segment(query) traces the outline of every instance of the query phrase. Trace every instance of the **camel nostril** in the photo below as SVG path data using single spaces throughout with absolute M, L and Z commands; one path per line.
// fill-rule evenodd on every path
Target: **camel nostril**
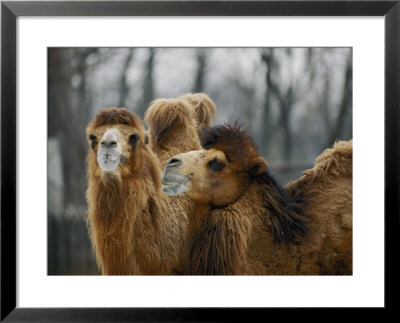
M 117 146 L 117 142 L 116 141 L 112 141 L 108 142 L 104 140 L 103 139 L 100 144 L 102 148 L 115 148 Z
M 183 162 L 179 159 L 177 158 L 173 158 L 169 160 L 166 166 L 171 167 L 177 167 L 181 165 L 182 163 Z

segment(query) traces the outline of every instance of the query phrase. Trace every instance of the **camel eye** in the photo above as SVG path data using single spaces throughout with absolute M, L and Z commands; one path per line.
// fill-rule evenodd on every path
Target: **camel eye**
M 129 138 L 129 144 L 133 146 L 135 146 L 140 138 L 141 137 L 137 134 L 132 134 Z
M 224 168 L 225 166 L 225 164 L 217 160 L 219 159 L 215 158 L 213 159 L 212 160 L 208 162 L 208 166 L 214 171 L 218 171 Z
M 91 147 L 94 148 L 97 143 L 97 140 L 96 135 L 95 137 L 92 133 L 90 136 L 89 134 L 89 139 L 91 142 Z

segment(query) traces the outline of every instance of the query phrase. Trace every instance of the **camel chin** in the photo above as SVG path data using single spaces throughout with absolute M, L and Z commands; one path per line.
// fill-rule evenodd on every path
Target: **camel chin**
M 167 185 L 163 184 L 162 187 L 162 191 L 166 194 L 170 196 L 177 196 L 181 195 L 187 191 L 188 189 L 188 182 L 184 183 L 180 183 L 175 185 Z
M 116 160 L 104 159 L 100 159 L 102 160 L 98 160 L 99 167 L 105 172 L 110 172 L 114 171 L 117 167 L 119 163 L 119 160 L 114 161 Z
M 104 153 L 102 149 L 99 149 L 97 156 L 97 161 L 100 168 L 105 172 L 111 172 L 115 170 L 118 166 L 120 161 L 120 157 L 118 153 L 114 152 L 105 152 Z

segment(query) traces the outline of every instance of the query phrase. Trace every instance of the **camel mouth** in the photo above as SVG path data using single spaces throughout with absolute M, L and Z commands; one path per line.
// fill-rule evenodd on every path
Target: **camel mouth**
M 97 159 L 99 166 L 102 170 L 106 172 L 110 172 L 114 171 L 117 167 L 119 163 L 119 158 L 117 159 L 110 157 L 112 156 L 106 155 L 104 156 L 98 156 L 98 159 Z
M 166 194 L 170 196 L 178 196 L 184 194 L 187 190 L 188 183 L 184 183 L 180 184 L 172 185 L 167 185 L 163 184 L 162 187 L 162 191 Z
M 162 191 L 168 195 L 173 196 L 181 195 L 182 194 L 186 192 L 188 188 L 189 178 L 186 176 L 179 173 L 175 171 L 171 171 L 167 169 L 164 173 L 161 180 L 162 186 Z

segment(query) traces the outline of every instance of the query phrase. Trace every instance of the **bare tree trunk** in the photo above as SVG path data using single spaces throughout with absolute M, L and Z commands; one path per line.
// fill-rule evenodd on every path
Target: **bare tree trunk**
M 281 122 L 283 133 L 283 143 L 284 141 L 283 150 L 283 158 L 286 160 L 291 160 L 292 152 L 292 132 L 290 128 L 290 122 L 293 103 L 293 90 L 290 86 L 285 97 L 281 97 Z
M 271 94 L 273 86 L 271 72 L 273 68 L 274 61 L 273 50 L 271 49 L 266 49 L 261 52 L 261 58 L 266 67 L 265 80 L 264 102 L 263 107 L 263 116 L 261 140 L 262 144 L 261 150 L 264 155 L 268 155 L 269 151 L 268 150 L 269 145 L 268 143 L 272 140 L 271 135 L 272 135 L 271 128 L 272 124 L 270 118 L 270 111 L 272 102 L 271 101 L 272 97 Z
M 197 59 L 197 68 L 194 86 L 193 87 L 193 93 L 197 93 L 205 91 L 204 90 L 205 74 L 206 62 L 207 58 L 206 57 L 206 52 L 205 50 L 200 48 L 201 49 L 197 49 L 196 55 Z
M 123 65 L 123 68 L 121 73 L 120 86 L 120 98 L 119 102 L 118 107 L 126 107 L 126 100 L 130 89 L 127 83 L 127 71 L 128 71 L 132 61 L 134 54 L 134 49 L 130 49 Z
M 156 50 L 153 48 L 149 48 L 149 55 L 146 64 L 146 70 L 143 85 L 143 95 L 137 110 L 137 114 L 142 118 L 144 117 L 144 114 L 147 109 L 149 104 L 154 98 L 154 83 L 153 79 L 154 61 Z
M 53 49 L 49 50 L 49 87 L 48 96 L 49 124 L 49 136 L 55 136 L 60 139 L 63 164 L 64 192 L 65 192 L 64 200 L 66 206 L 82 208 L 86 205 L 85 197 L 86 179 L 86 159 L 87 147 L 85 130 L 87 123 L 87 115 L 86 110 L 90 110 L 91 103 L 87 92 L 86 83 L 87 74 L 86 61 L 87 57 L 92 53 L 94 49 Z M 79 81 L 74 89 L 71 84 L 73 77 Z M 72 66 L 68 63 L 73 59 L 78 60 L 77 66 Z
M 276 82 L 274 76 L 274 72 L 277 67 L 274 55 L 274 49 L 271 49 L 262 51 L 262 60 L 266 65 L 267 69 L 266 76 L 266 85 L 267 85 L 264 104 L 264 123 L 269 119 L 269 114 L 271 103 L 271 96 L 274 95 L 279 104 L 280 120 L 280 125 L 283 137 L 283 146 L 282 155 L 285 160 L 290 160 L 292 155 L 292 132 L 290 128 L 291 113 L 294 101 L 294 93 L 293 86 L 290 84 L 285 93 L 280 86 Z M 267 126 L 264 130 L 263 141 L 264 143 L 268 142 L 270 134 L 269 129 L 271 128 Z M 287 49 L 287 53 L 291 56 L 291 49 Z
M 345 122 L 346 117 L 352 107 L 352 62 L 349 57 L 346 67 L 345 72 L 345 78 L 342 99 L 340 105 L 339 113 L 335 122 L 332 130 L 328 139 L 327 146 L 330 147 L 336 140 L 340 139 L 343 129 Z

